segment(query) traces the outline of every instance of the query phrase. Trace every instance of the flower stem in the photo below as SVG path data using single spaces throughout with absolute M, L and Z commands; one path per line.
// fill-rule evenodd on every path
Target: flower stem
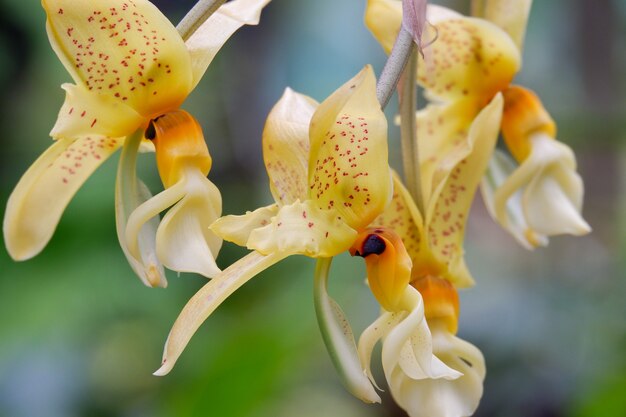
M 410 33 L 403 28 L 401 28 L 387 61 L 379 77 L 377 85 L 377 97 L 383 110 L 385 108 L 399 81 L 401 75 L 412 53 L 415 48 L 415 44 Z
M 187 13 L 176 27 L 181 36 L 186 41 L 226 0 L 199 0 L 193 8 Z
M 417 57 L 417 48 L 412 48 L 409 61 L 403 73 L 403 80 L 400 86 L 400 95 L 401 142 L 405 181 L 408 189 L 422 215 L 425 215 L 421 181 L 420 174 L 420 166 L 416 124 L 417 90 L 415 82 L 418 62 Z

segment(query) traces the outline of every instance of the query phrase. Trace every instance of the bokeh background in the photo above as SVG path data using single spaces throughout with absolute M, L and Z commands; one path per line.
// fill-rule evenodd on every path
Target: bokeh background
M 32 260 L 17 264 L 0 248 L 0 417 L 133 416 L 305 417 L 310 416 L 404 416 L 384 392 L 383 405 L 363 405 L 344 391 L 328 359 L 316 324 L 312 300 L 313 261 L 295 256 L 266 271 L 230 297 L 197 333 L 172 373 L 159 379 L 150 374 L 159 366 L 163 342 L 180 309 L 206 279 L 190 274 L 170 274 L 168 289 L 146 289 L 129 269 L 115 236 L 113 197 L 116 156 L 104 164 L 73 199 L 45 251 Z M 595 230 L 584 238 L 562 237 L 552 239 L 548 248 L 527 252 L 490 220 L 479 198 L 473 208 L 466 240 L 467 260 L 479 285 L 461 294 L 461 336 L 483 349 L 488 368 L 484 397 L 476 416 L 530 416 L 549 417 L 626 416 L 626 222 L 626 2 L 619 0 L 536 0 L 530 19 L 520 83 L 537 91 L 558 123 L 560 139 L 574 148 L 586 186 L 584 215 Z M 287 85 L 320 101 L 369 62 L 379 73 L 386 57 L 362 23 L 366 0 L 274 0 L 264 13 L 260 27 L 242 28 L 220 53 L 184 107 L 200 119 L 215 163 L 209 177 L 223 191 L 224 213 L 241 213 L 271 202 L 262 162 L 260 141 L 264 118 Z M 48 135 L 64 97 L 59 84 L 71 81 L 47 43 L 44 12 L 36 0 L 3 0 L 0 6 L 0 211 L 20 176 L 50 142 Z M 341 256 L 333 265 L 331 289 L 360 333 L 377 315 L 376 303 L 363 285 L 364 269 L 360 261 Z M 156 193 L 161 187 L 151 154 L 142 156 L 140 175 Z M 154 1 L 176 23 L 194 1 Z M 224 267 L 246 252 L 226 243 L 218 261 Z M 399 168 L 398 133 L 390 135 L 394 164 Z M 442 3 L 467 12 L 467 0 Z

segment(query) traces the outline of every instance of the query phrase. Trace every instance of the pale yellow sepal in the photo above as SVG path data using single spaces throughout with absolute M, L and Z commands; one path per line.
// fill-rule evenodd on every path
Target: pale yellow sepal
M 471 125 L 466 139 L 465 148 L 466 157 L 461 160 L 462 154 L 458 154 L 459 161 L 450 172 L 448 178 L 432 191 L 431 198 L 427 203 L 426 228 L 428 232 L 429 247 L 438 261 L 448 265 L 448 271 L 443 277 L 451 281 L 458 287 L 465 287 L 470 286 L 474 283 L 463 261 L 463 240 L 467 216 L 476 190 L 487 167 L 497 139 L 501 119 L 503 102 L 502 95 L 498 93 L 487 107 L 483 109 Z
M 248 248 L 264 254 L 276 253 L 301 254 L 312 257 L 332 257 L 348 249 L 358 234 L 345 223 L 339 219 L 334 211 L 319 209 L 308 199 L 304 202 L 297 201 L 293 204 L 281 207 L 276 216 L 272 218 L 269 225 L 253 230 L 250 234 L 247 244 Z
M 583 182 L 576 171 L 576 163 L 574 155 L 570 148 L 543 133 L 538 133 L 530 137 L 531 153 L 518 168 L 512 161 L 504 159 L 501 154 L 492 164 L 492 168 L 483 188 L 486 204 L 495 219 L 521 243 L 528 248 L 547 245 L 549 236 L 562 234 L 583 235 L 589 233 L 591 229 L 582 217 Z
M 376 96 L 376 80 L 372 67 L 368 65 L 358 74 L 321 103 L 312 118 L 310 128 L 310 153 L 308 178 L 309 188 L 309 198 L 322 209 L 333 209 L 347 225 L 356 230 L 361 230 L 369 225 L 384 209 L 390 200 L 392 192 L 391 185 L 392 180 L 388 163 L 387 122 Z
M 126 104 L 145 117 L 153 117 L 179 106 L 192 89 L 192 71 L 190 55 L 177 31 L 165 16 L 151 3 L 145 0 L 126 1 L 122 0 L 73 1 L 69 0 L 43 0 L 42 4 L 47 14 L 47 26 L 50 43 L 75 82 L 92 92 L 106 94 Z
M 22 177 L 8 199 L 3 225 L 4 238 L 7 249 L 12 258 L 16 260 L 26 260 L 38 254 L 45 246 L 50 239 L 66 207 L 73 196 L 94 171 L 113 153 L 120 147 L 123 140 L 103 137 L 86 137 L 77 140 L 63 139 L 57 142 L 47 149 L 31 166 Z
M 457 378 L 415 378 L 400 365 L 401 358 L 391 372 L 386 372 L 387 379 L 392 396 L 399 406 L 405 410 L 410 417 L 431 417 L 435 416 L 464 417 L 473 415 L 481 399 L 483 390 L 483 382 L 486 371 L 483 355 L 475 346 L 455 336 L 447 331 L 445 326 L 434 321 L 429 323 L 432 340 L 433 353 L 441 360 L 443 365 L 457 373 Z
M 124 137 L 129 135 L 141 126 L 145 119 L 128 105 L 112 96 L 107 94 L 87 90 L 83 85 L 66 84 L 61 85 L 66 92 L 65 101 L 61 108 L 56 122 L 50 134 L 54 138 L 75 138 L 93 135 L 99 135 L 113 137 Z
M 183 309 L 172 328 L 165 344 L 162 365 L 153 375 L 162 376 L 169 373 L 193 335 L 200 326 L 221 303 L 236 290 L 256 275 L 283 259 L 287 255 L 275 253 L 266 256 L 256 252 L 251 252 L 218 274 L 195 294 L 189 301 Z
M 251 212 L 249 211 L 242 215 L 233 215 L 223 216 L 210 225 L 210 229 L 218 236 L 227 241 L 232 242 L 239 246 L 246 247 L 250 234 L 253 230 L 270 224 L 271 220 L 278 212 L 278 205 L 273 204 L 268 206 L 260 208 Z
M 509 34 L 520 50 L 522 50 L 529 15 L 532 4 L 532 0 L 472 0 L 472 15 L 478 17 L 483 18 L 492 22 L 500 27 Z
M 223 5 L 204 22 L 190 37 L 185 43 L 191 57 L 193 76 L 192 88 L 195 87 L 218 52 L 228 39 L 243 25 L 258 25 L 262 10 L 271 0 L 234 0 Z
M 290 204 L 298 199 L 305 200 L 308 194 L 308 187 L 307 178 L 309 159 L 309 123 L 319 103 L 309 97 L 287 88 L 283 95 L 271 111 L 267 118 L 263 133 L 263 157 L 270 182 L 270 189 L 275 200 L 280 204 Z

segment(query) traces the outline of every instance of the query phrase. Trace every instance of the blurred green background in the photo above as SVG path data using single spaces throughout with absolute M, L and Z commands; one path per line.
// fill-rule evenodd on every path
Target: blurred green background
M 129 269 L 115 236 L 113 193 L 117 156 L 100 168 L 73 199 L 47 248 L 33 260 L 17 264 L 0 248 L 0 417 L 141 416 L 249 416 L 253 417 L 330 416 L 404 416 L 384 392 L 383 405 L 363 405 L 344 391 L 328 359 L 315 320 L 312 299 L 313 260 L 295 257 L 278 264 L 239 290 L 201 327 L 169 377 L 157 378 L 150 374 L 159 366 L 163 342 L 180 309 L 206 279 L 190 274 L 170 274 L 168 289 L 146 289 Z M 527 36 L 523 71 L 517 81 L 538 92 L 559 125 L 559 138 L 574 148 L 586 186 L 584 215 L 595 231 L 586 238 L 555 237 L 548 248 L 527 253 L 491 221 L 479 198 L 473 209 L 466 240 L 467 260 L 479 285 L 461 294 L 461 336 L 477 345 L 486 355 L 488 369 L 484 397 L 476 416 L 532 416 L 549 417 L 626 416 L 626 253 L 626 2 L 619 0 L 557 0 L 534 2 Z M 274 0 L 264 13 L 259 27 L 247 27 L 238 32 L 220 53 L 203 80 L 184 106 L 201 121 L 215 164 L 209 178 L 223 191 L 224 213 L 241 213 L 271 202 L 262 162 L 260 137 L 265 116 L 287 86 L 321 100 L 369 62 L 379 72 L 386 57 L 361 22 L 366 1 L 319 0 L 315 1 Z M 0 10 L 0 124 L 3 128 L 0 156 L 0 210 L 22 173 L 51 142 L 48 136 L 64 96 L 59 84 L 71 81 L 47 43 L 44 12 L 35 0 L 3 0 Z M 343 306 L 359 334 L 377 315 L 377 305 L 363 284 L 364 268 L 360 261 L 341 256 L 333 265 L 331 291 Z M 142 156 L 141 176 L 155 193 L 162 189 L 151 155 Z M 192 5 L 192 1 L 154 1 L 176 23 Z M 227 243 L 220 255 L 219 264 L 225 267 L 246 252 Z M 391 144 L 395 167 L 399 167 L 398 133 L 393 130 Z M 443 3 L 467 12 L 468 1 L 450 1 Z

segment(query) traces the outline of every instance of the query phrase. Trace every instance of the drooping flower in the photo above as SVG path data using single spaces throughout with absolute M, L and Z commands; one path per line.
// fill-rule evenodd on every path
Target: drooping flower
M 548 242 L 548 236 L 567 233 L 575 235 L 584 235 L 591 230 L 581 215 L 583 192 L 583 183 L 576 171 L 576 161 L 572 150 L 566 145 L 556 140 L 556 126 L 536 95 L 529 90 L 516 86 L 511 86 L 504 92 L 505 104 L 502 125 L 502 133 L 507 146 L 517 163 L 501 151 L 491 160 L 489 174 L 484 178 L 482 188 L 484 199 L 492 216 L 524 246 L 530 249 L 539 246 L 545 246 Z
M 198 82 L 214 56 L 229 37 L 243 24 L 257 24 L 261 10 L 270 0 L 236 0 L 223 6 L 184 42 L 167 18 L 147 0 L 101 0 L 85 2 L 62 0 L 43 0 L 43 6 L 47 14 L 47 29 L 51 45 L 73 79 L 75 84 L 63 84 L 66 97 L 51 135 L 56 141 L 29 169 L 20 180 L 8 201 L 3 227 L 5 242 L 10 255 L 17 260 L 26 260 L 38 254 L 50 239 L 65 208 L 75 193 L 96 168 L 123 145 L 124 149 L 118 173 L 116 196 L 118 231 L 121 245 L 132 267 L 147 286 L 166 285 L 162 264 L 181 270 L 191 270 L 208 275 L 215 273 L 218 268 L 201 265 L 180 265 L 155 252 L 158 218 L 154 218 L 140 229 L 138 249 L 128 250 L 125 237 L 126 220 L 137 206 L 151 197 L 146 187 L 136 180 L 134 170 L 136 155 L 144 130 L 153 126 L 153 120 L 176 111 Z M 190 231 L 179 216 L 172 214 L 167 231 L 160 233 L 163 237 L 179 239 L 182 234 L 201 245 L 196 236 L 205 232 Z M 194 192 L 212 194 L 210 207 L 219 211 L 219 194 L 203 180 L 204 185 L 195 188 Z M 213 259 L 219 246 L 213 242 L 204 242 L 204 246 L 212 246 L 211 250 L 203 250 L 203 256 Z M 182 204 L 179 213 L 187 211 L 188 204 Z M 178 145 L 172 144 L 163 148 L 174 149 Z M 162 137 L 160 143 L 168 142 L 170 138 Z M 177 246 L 165 243 L 172 250 Z
M 379 216 L 388 204 L 391 193 L 391 175 L 387 160 L 387 123 L 376 97 L 376 83 L 372 68 L 368 66 L 319 105 L 312 99 L 288 89 L 269 114 L 263 134 L 264 159 L 275 203 L 240 216 L 225 216 L 210 227 L 220 237 L 246 247 L 253 251 L 220 273 L 194 295 L 176 320 L 166 343 L 162 367 L 155 373 L 162 376 L 170 371 L 192 336 L 205 319 L 234 291 L 254 276 L 287 256 L 300 254 L 315 258 L 328 258 L 347 250 L 360 232 Z M 369 398 L 374 402 L 377 397 L 374 392 Z M 373 392 L 364 392 L 362 396 L 366 397 Z

